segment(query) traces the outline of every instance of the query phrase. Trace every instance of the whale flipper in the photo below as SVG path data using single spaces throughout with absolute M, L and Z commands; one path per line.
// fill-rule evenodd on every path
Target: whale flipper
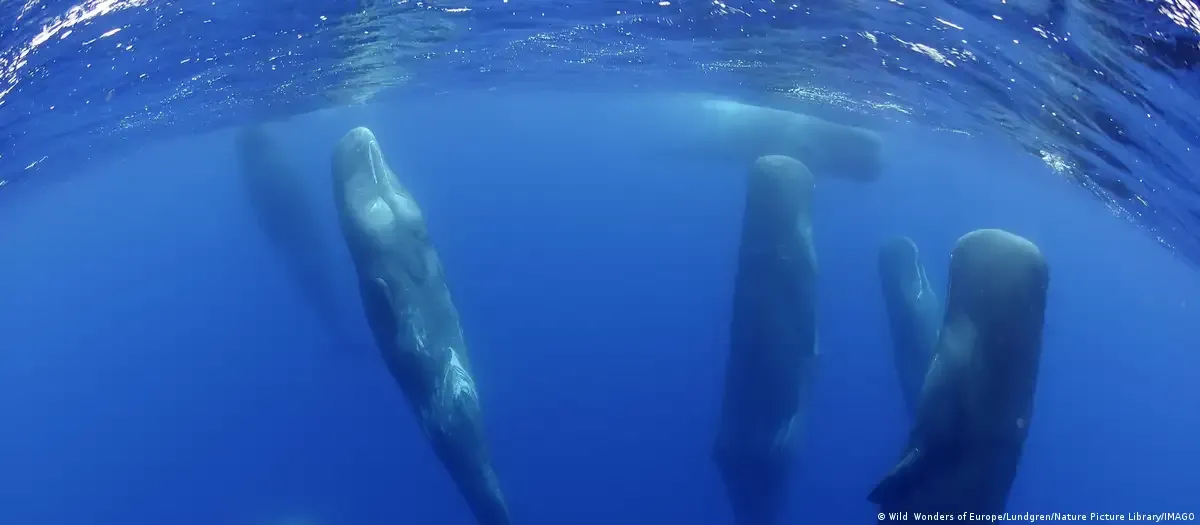
M 910 417 L 915 414 L 920 392 L 930 365 L 941 319 L 941 305 L 927 277 L 915 243 L 907 237 L 897 237 L 886 242 L 880 250 L 878 268 L 892 341 L 895 366 L 899 377 L 903 398 Z
M 796 434 L 802 426 L 817 362 L 816 321 L 815 316 L 817 267 L 811 228 L 812 175 L 803 163 L 789 157 L 774 155 L 758 158 L 750 170 L 735 283 L 729 357 L 727 362 L 723 407 L 713 457 L 720 472 L 738 525 L 769 525 L 777 522 L 786 500 L 786 489 Z
M 949 287 L 944 316 L 933 361 L 924 384 L 905 454 L 895 469 L 878 484 L 868 497 L 884 513 L 900 511 L 953 514 L 964 512 L 995 514 L 1003 511 L 1029 428 L 1040 359 L 1049 271 L 1040 250 L 1028 240 L 1001 230 L 977 230 L 960 238 L 951 256 Z
M 332 171 L 339 221 L 358 279 L 362 303 L 372 332 L 391 374 L 395 378 L 433 449 L 481 525 L 509 525 L 508 509 L 492 466 L 483 430 L 479 402 L 457 311 L 444 278 L 442 264 L 429 238 L 421 209 L 385 161 L 373 133 L 362 126 L 345 134 L 334 150 Z
M 935 476 L 956 459 L 957 441 L 951 438 L 957 436 L 966 422 L 962 403 L 955 383 L 960 377 L 946 374 L 948 357 L 934 358 L 929 368 L 928 376 L 934 378 L 926 383 L 925 388 L 929 389 L 921 399 L 920 410 L 927 416 L 917 421 L 922 427 L 912 432 L 927 438 L 918 444 L 911 443 L 901 460 L 893 469 L 872 491 L 867 498 L 870 502 L 881 505 L 895 501 L 897 497 L 923 485 L 931 476 Z
M 891 473 L 887 476 L 867 495 L 870 502 L 878 504 L 884 501 L 892 501 L 897 493 L 907 490 L 911 487 L 920 483 L 923 474 L 929 471 L 929 463 L 921 459 L 921 450 L 915 449 L 909 451 L 896 466 Z

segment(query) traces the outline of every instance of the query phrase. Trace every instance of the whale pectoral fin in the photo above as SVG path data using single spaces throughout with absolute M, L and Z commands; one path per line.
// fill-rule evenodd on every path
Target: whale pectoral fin
M 868 495 L 868 501 L 880 505 L 884 505 L 905 499 L 907 495 L 919 490 L 931 476 L 936 476 L 950 467 L 960 456 L 961 431 L 965 421 L 959 383 L 961 378 L 947 361 L 954 356 L 941 353 L 933 358 L 924 384 L 915 422 L 910 434 L 908 452 L 886 477 Z
M 387 283 L 381 278 L 359 279 L 360 292 L 364 309 L 369 325 L 382 348 L 387 348 L 386 338 L 396 337 L 398 325 L 391 297 L 391 290 Z
M 870 502 L 879 505 L 885 505 L 893 501 L 918 484 L 928 470 L 926 457 L 919 448 L 913 448 L 906 455 L 893 469 L 869 494 L 867 498 Z

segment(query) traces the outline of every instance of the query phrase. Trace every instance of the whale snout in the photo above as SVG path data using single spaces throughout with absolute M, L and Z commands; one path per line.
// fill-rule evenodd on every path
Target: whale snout
M 357 127 L 348 132 L 339 142 L 334 152 L 333 169 L 336 184 L 340 185 L 345 192 L 370 194 L 374 193 L 381 194 L 387 190 L 390 183 L 388 170 L 374 134 L 366 127 Z
M 884 243 L 879 252 L 878 259 L 878 267 L 880 276 L 885 282 L 885 286 L 901 286 L 905 289 L 912 287 L 917 287 L 909 292 L 915 293 L 922 287 L 928 285 L 919 257 L 919 251 L 916 245 L 910 238 L 901 236 L 890 239 Z
M 972 304 L 977 303 L 981 307 L 992 307 L 995 303 L 1006 304 L 1014 300 L 1027 301 L 1044 297 L 1048 282 L 1048 271 L 1045 259 L 1038 247 L 1027 239 L 1003 230 L 995 229 L 983 229 L 970 232 L 959 239 L 951 255 L 950 271 L 952 282 L 964 283 L 968 286 L 958 286 L 958 296 L 971 298 Z
M 885 242 L 881 248 L 879 254 L 879 261 L 881 266 L 900 268 L 906 270 L 910 270 L 916 263 L 918 259 L 918 249 L 916 245 L 910 238 L 901 236 L 892 238 Z
M 333 171 L 338 203 L 347 215 L 353 218 L 360 229 L 383 233 L 399 226 L 418 226 L 422 220 L 420 209 L 386 162 L 374 134 L 367 127 L 357 127 L 348 132 L 337 144 L 333 157 Z
M 950 284 L 947 302 L 948 315 L 970 318 L 979 330 L 1003 335 L 1009 342 L 1025 338 L 1030 342 L 1022 347 L 1030 351 L 1029 359 L 1035 359 L 1043 323 L 1049 279 L 1048 268 L 1044 257 L 1036 245 L 1023 237 L 999 229 L 985 229 L 971 232 L 960 238 L 952 252 L 950 263 Z

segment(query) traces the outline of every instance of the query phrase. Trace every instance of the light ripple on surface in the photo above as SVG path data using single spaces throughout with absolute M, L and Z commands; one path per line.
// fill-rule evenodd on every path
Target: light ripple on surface
M 0 32 L 0 122 L 9 138 L 0 147 L 0 180 L 16 181 L 76 160 L 116 153 L 133 139 L 181 134 L 370 100 L 391 92 L 441 92 L 529 86 L 546 89 L 655 87 L 691 91 L 699 87 L 816 106 L 971 135 L 1003 133 L 1056 171 L 1097 195 L 1109 207 L 1200 262 L 1200 183 L 1191 171 L 1200 139 L 1195 70 L 1200 66 L 1200 8 L 1189 0 L 1134 3 L 1100 0 L 982 3 L 964 1 L 828 0 L 800 3 L 757 1 L 456 1 L 443 3 L 408 0 L 318 4 L 294 2 L 176 3 L 147 0 L 89 0 L 82 3 L 30 0 L 0 7 L 13 26 Z

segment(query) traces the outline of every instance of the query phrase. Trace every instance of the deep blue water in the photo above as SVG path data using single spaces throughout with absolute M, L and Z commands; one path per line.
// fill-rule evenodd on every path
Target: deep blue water
M 732 524 L 725 492 L 710 457 L 721 401 L 747 166 L 663 150 L 645 130 L 655 119 L 620 103 L 649 93 L 708 91 L 878 130 L 884 142 L 885 173 L 871 184 L 819 177 L 815 203 L 821 361 L 813 404 L 799 440 L 785 523 L 871 523 L 876 510 L 865 495 L 895 463 L 908 429 L 892 358 L 875 262 L 882 242 L 898 234 L 914 238 L 939 294 L 955 239 L 976 228 L 1004 228 L 1036 242 L 1049 262 L 1052 281 L 1031 433 L 1007 507 L 1010 512 L 1200 512 L 1199 356 L 1200 235 L 1194 59 L 1198 10 L 1189 2 L 812 2 L 468 2 L 464 3 L 84 1 L 31 1 L 0 3 L 0 8 L 0 284 L 0 525 L 355 525 L 474 522 L 422 435 L 369 335 L 329 197 L 331 148 L 351 127 L 367 125 L 424 210 L 463 321 L 494 461 L 516 524 Z M 264 121 L 314 198 L 334 291 L 329 313 L 307 298 L 259 226 L 239 177 L 233 146 L 236 126 Z
M 426 444 L 371 344 L 351 285 L 340 299 L 344 333 L 332 333 L 300 294 L 257 229 L 235 174 L 231 130 L 148 145 L 78 176 L 26 189 L 0 211 L 2 258 L 0 397 L 5 430 L 0 437 L 0 524 L 299 524 L 474 523 Z M 731 523 L 724 493 L 709 457 L 719 406 L 743 190 L 740 173 L 720 165 L 614 151 L 602 107 L 586 96 L 512 98 L 499 95 L 445 102 L 437 99 L 316 113 L 271 126 L 313 190 L 327 188 L 330 146 L 352 125 L 369 125 L 424 208 L 462 314 L 496 465 L 516 523 Z M 868 523 L 874 518 L 864 494 L 894 463 L 907 428 L 892 363 L 874 263 L 879 243 L 896 234 L 908 234 L 921 246 L 935 286 L 944 289 L 947 255 L 958 235 L 977 227 L 1010 228 L 1039 244 L 1052 266 L 1052 284 L 1032 431 L 1008 507 L 1011 512 L 1193 512 L 1199 489 L 1195 322 L 1200 277 L 1153 241 L 1013 147 L 912 127 L 887 136 L 890 166 L 874 185 L 820 179 L 814 219 L 821 268 L 819 324 L 823 362 L 788 504 L 788 523 Z M 593 106 L 587 142 L 568 133 L 588 111 L 553 117 L 580 106 Z M 536 107 L 549 112 L 534 123 L 513 118 Z M 351 272 L 343 247 L 330 244 L 342 272 Z

